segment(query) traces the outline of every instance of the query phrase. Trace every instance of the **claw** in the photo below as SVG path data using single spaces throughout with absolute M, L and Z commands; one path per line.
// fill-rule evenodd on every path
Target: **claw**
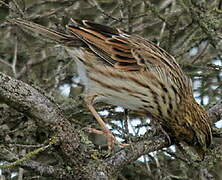
M 114 150 L 114 145 L 119 145 L 117 146 L 125 147 L 129 145 L 130 144 L 122 143 L 117 140 L 116 139 L 111 132 L 112 131 L 105 132 L 101 130 L 99 130 L 92 128 L 87 128 L 87 131 L 90 133 L 92 133 L 106 136 L 107 140 L 107 142 L 108 148 L 112 150 L 113 148 Z

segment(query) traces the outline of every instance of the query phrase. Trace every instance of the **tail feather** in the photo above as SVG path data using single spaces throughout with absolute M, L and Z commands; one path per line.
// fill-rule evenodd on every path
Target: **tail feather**
M 43 36 L 52 40 L 64 44 L 62 43 L 66 43 L 70 42 L 72 46 L 82 46 L 83 42 L 77 38 L 72 35 L 69 35 L 58 32 L 40 25 L 35 23 L 18 18 L 13 18 L 15 19 L 8 19 L 9 22 L 16 24 L 22 27 L 31 31 L 31 32 L 35 32 Z

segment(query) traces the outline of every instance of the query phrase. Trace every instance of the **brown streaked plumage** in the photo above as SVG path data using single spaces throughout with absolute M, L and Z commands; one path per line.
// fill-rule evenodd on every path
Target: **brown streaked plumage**
M 197 104 L 193 96 L 191 84 L 190 80 L 184 73 L 173 57 L 165 51 L 153 43 L 139 36 L 133 35 L 129 35 L 121 30 L 98 24 L 86 20 L 80 21 L 72 20 L 73 24 L 66 26 L 70 34 L 63 34 L 24 20 L 18 19 L 12 19 L 11 22 L 18 24 L 28 29 L 39 33 L 52 39 L 65 46 L 70 55 L 75 59 L 80 77 L 85 87 L 85 100 L 90 110 L 98 121 L 103 129 L 111 140 L 113 137 L 98 114 L 92 106 L 93 103 L 102 101 L 109 104 L 117 105 L 151 115 L 160 122 L 163 128 L 176 143 L 182 141 L 195 148 L 199 153 L 203 153 L 211 143 L 212 137 L 208 114 L 201 105 Z

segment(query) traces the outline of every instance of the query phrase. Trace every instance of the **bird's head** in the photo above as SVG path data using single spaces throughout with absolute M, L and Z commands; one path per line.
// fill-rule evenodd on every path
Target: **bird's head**
M 189 138 L 185 139 L 185 141 L 189 146 L 193 147 L 200 157 L 202 160 L 204 157 L 205 153 L 211 144 L 212 140 L 212 135 L 210 119 L 208 114 L 204 107 L 200 105 L 193 99 L 193 100 L 188 103 L 186 103 L 184 118 L 185 121 L 187 125 L 187 128 L 190 129 L 191 135 Z

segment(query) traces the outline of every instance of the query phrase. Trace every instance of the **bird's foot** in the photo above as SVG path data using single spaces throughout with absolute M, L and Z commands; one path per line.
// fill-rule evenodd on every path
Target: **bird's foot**
M 109 131 L 105 131 L 99 130 L 92 128 L 87 128 L 88 132 L 91 133 L 103 135 L 107 138 L 107 144 L 109 149 L 112 150 L 113 150 L 115 145 L 122 146 L 120 147 L 125 147 L 129 145 L 129 144 L 119 142 L 113 135 L 109 129 Z

